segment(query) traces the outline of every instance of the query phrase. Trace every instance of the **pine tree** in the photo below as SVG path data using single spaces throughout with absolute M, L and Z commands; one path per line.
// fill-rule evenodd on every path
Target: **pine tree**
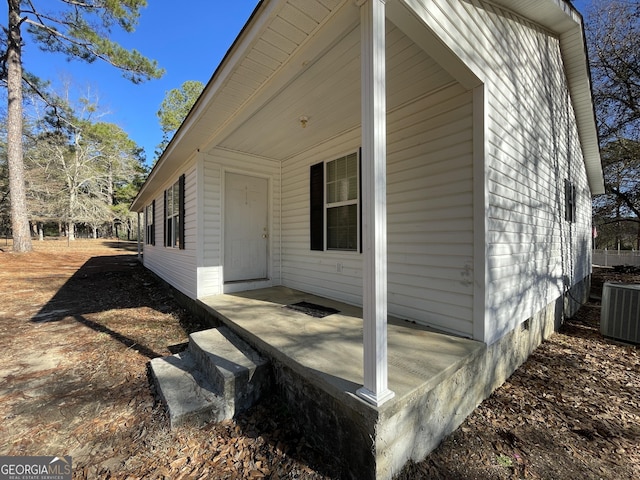
M 163 135 L 162 141 L 156 148 L 156 156 L 155 161 L 157 161 L 167 146 L 171 137 L 177 130 L 180 126 L 199 97 L 204 88 L 204 84 L 196 80 L 188 80 L 183 83 L 180 88 L 176 88 L 166 92 L 165 96 L 156 115 L 157 115 L 162 129 Z
M 22 109 L 24 81 L 29 79 L 23 74 L 22 55 L 22 46 L 25 39 L 22 34 L 22 27 L 26 26 L 28 37 L 44 51 L 63 54 L 70 59 L 79 59 L 90 63 L 98 59 L 102 60 L 121 70 L 124 76 L 135 83 L 160 77 L 163 73 L 155 61 L 148 59 L 135 50 L 127 50 L 109 39 L 113 27 L 117 27 L 129 33 L 134 31 L 141 9 L 146 6 L 146 0 L 58 0 L 59 11 L 51 11 L 53 0 L 8 0 L 8 23 L 4 30 L 5 49 L 1 74 L 6 82 L 8 106 L 7 111 L 7 162 L 9 173 L 9 183 L 14 252 L 26 252 L 32 249 L 28 220 L 24 175 L 24 164 L 22 144 L 23 113 Z

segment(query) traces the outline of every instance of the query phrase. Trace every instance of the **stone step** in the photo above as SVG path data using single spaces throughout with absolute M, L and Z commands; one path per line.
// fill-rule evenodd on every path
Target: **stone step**
M 167 408 L 171 429 L 186 423 L 197 425 L 212 421 L 221 421 L 229 416 L 222 398 L 214 392 L 214 387 L 208 383 L 200 371 L 196 369 L 196 364 L 192 355 L 188 351 L 167 357 L 157 358 L 152 359 L 150 363 L 151 370 L 159 396 Z
M 150 363 L 151 371 L 159 393 L 168 410 L 172 428 L 186 422 L 199 424 L 210 421 L 218 422 L 227 419 L 233 418 L 236 414 L 249 408 L 266 392 L 271 388 L 271 373 L 268 361 L 226 327 L 220 327 L 191 334 L 187 351 L 168 357 L 153 359 Z
M 199 368 L 218 392 L 224 392 L 225 399 L 232 409 L 239 412 L 247 409 L 256 402 L 264 390 L 270 388 L 271 382 L 268 361 L 235 334 L 227 326 L 196 332 L 191 335 L 188 349 L 195 358 Z

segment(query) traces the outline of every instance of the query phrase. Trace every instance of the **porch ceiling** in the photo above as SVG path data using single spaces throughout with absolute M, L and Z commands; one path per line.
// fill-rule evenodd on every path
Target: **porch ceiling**
M 279 160 L 284 160 L 344 131 L 357 127 L 360 123 L 360 28 L 354 24 L 351 29 L 340 38 L 324 53 L 312 63 L 307 65 L 297 76 L 286 83 L 279 92 L 266 102 L 223 140 L 213 145 L 228 149 Z M 303 126 L 300 120 L 304 115 L 309 121 Z
M 360 9 L 353 0 L 279 0 L 261 3 L 243 31 L 163 154 L 131 207 L 140 212 L 155 190 L 162 188 L 184 168 L 184 164 L 200 152 L 209 152 L 218 147 L 261 157 L 283 161 L 339 134 L 359 127 L 361 121 L 360 74 Z M 454 81 L 425 51 L 387 20 L 387 88 L 394 94 L 387 97 L 388 112 L 412 99 L 402 88 L 396 88 L 399 76 L 394 72 L 412 68 L 411 77 L 416 82 L 421 81 L 422 94 Z M 302 116 L 309 118 L 305 129 L 300 122 Z
M 165 187 L 198 152 L 207 152 L 218 146 L 223 148 L 282 161 L 338 134 L 360 126 L 360 9 L 354 0 L 273 0 L 261 2 L 207 85 L 203 93 L 155 166 L 131 207 L 133 211 L 141 211 L 156 191 Z M 590 101 L 576 102 L 593 193 L 601 191 L 601 174 L 590 94 L 590 85 L 581 42 L 564 42 L 578 47 L 563 50 L 566 58 L 578 64 L 575 75 L 570 75 L 572 90 Z M 537 20 L 560 30 L 580 24 L 564 0 L 545 0 L 554 7 L 551 14 Z M 498 0 L 510 7 L 531 15 L 533 0 Z M 388 10 L 406 20 L 410 9 L 404 0 Z M 387 109 L 392 110 L 407 99 L 400 96 L 387 99 Z M 429 51 L 437 47 L 435 58 L 449 51 L 437 42 L 430 42 Z M 430 71 L 415 72 L 415 78 L 428 78 Z M 308 117 L 307 128 L 301 128 L 300 116 Z M 428 59 L 424 46 L 418 47 L 412 46 Z M 390 75 L 387 79 L 389 91 L 393 80 Z M 387 72 L 393 71 L 387 63 Z M 455 72 L 465 69 L 456 67 Z
M 259 124 L 258 120 L 250 120 L 293 82 L 316 63 L 327 51 L 359 24 L 359 7 L 351 0 L 273 0 L 260 2 L 253 14 L 217 69 L 203 92 L 155 166 L 131 207 L 135 211 L 141 211 L 155 190 L 163 188 L 197 152 L 209 151 L 231 136 L 226 148 L 238 148 L 239 129 L 246 135 L 249 129 L 239 127 L 250 121 L 249 126 Z M 280 138 L 300 132 L 297 114 L 287 127 L 284 115 L 280 121 Z M 274 112 L 267 110 L 259 118 L 273 124 Z M 250 152 L 268 156 L 254 147 Z M 266 129 L 262 128 L 256 131 L 258 137 Z
M 359 128 L 361 123 L 361 102 L 360 27 L 358 20 L 337 22 L 348 26 L 313 62 L 309 62 L 299 74 L 292 78 L 274 95 L 258 107 L 235 129 L 217 143 L 210 143 L 210 149 L 217 147 L 283 161 L 347 131 Z M 386 78 L 387 90 L 386 109 L 391 112 L 404 104 L 456 81 L 421 47 L 391 22 L 386 21 Z M 308 121 L 303 125 L 300 117 Z

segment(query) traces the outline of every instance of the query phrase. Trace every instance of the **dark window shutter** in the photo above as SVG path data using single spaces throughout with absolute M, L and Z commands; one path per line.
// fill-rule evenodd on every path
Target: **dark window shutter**
M 320 251 L 324 250 L 324 164 L 323 162 L 310 166 L 310 249 Z
M 155 198 L 152 202 L 152 224 L 150 234 L 150 241 L 151 245 L 155 245 L 156 220 L 156 211 Z
M 179 177 L 179 217 L 178 221 L 179 223 L 178 227 L 179 249 L 185 249 L 185 176 L 184 174 Z

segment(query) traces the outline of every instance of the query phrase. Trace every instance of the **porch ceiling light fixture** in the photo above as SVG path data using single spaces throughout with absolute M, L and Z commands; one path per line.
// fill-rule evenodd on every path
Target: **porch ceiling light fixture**
M 309 120 L 309 117 L 303 115 L 299 117 L 299 121 L 302 128 L 306 128 L 307 124 Z

